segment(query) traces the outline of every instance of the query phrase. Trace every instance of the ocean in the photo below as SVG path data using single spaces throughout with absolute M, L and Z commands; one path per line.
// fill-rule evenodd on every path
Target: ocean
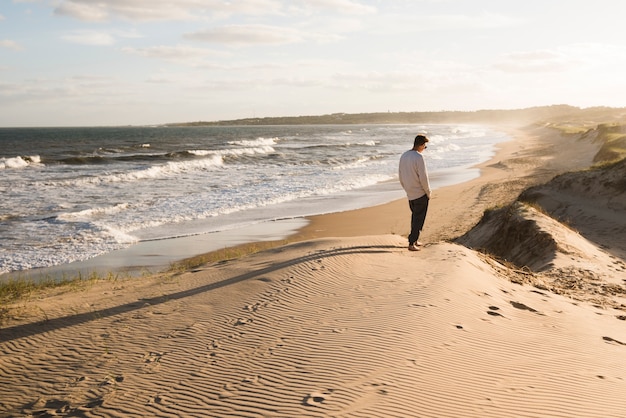
M 405 197 L 397 180 L 397 165 L 400 154 L 410 148 L 415 134 L 425 133 L 430 139 L 425 156 L 434 188 L 470 179 L 479 173 L 471 167 L 492 157 L 495 144 L 509 139 L 506 134 L 474 125 L 290 125 L 286 126 L 112 127 L 59 128 L 0 128 L 0 275 L 79 263 L 108 256 L 110 260 L 134 248 L 147 248 L 140 265 L 159 265 L 233 244 L 232 237 L 242 242 L 275 238 L 301 226 L 306 216 L 372 206 Z M 182 253 L 164 250 L 171 243 L 190 236 L 197 239 Z M 148 253 L 157 257 L 147 260 Z

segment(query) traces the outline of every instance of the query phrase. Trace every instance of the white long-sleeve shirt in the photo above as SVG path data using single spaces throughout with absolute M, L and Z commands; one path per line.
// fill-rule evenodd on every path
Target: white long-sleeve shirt
M 417 151 L 412 149 L 403 153 L 400 159 L 399 166 L 399 180 L 407 195 L 408 200 L 414 200 L 426 195 L 430 198 L 431 194 L 431 190 L 429 182 L 427 170 L 423 156 Z

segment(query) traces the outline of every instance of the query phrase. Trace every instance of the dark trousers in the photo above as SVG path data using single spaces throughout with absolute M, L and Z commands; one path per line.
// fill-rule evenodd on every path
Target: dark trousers
M 427 195 L 425 195 L 417 199 L 409 201 L 409 205 L 412 214 L 411 219 L 411 231 L 408 237 L 409 244 L 417 242 L 424 224 L 426 216 L 429 203 L 429 199 Z

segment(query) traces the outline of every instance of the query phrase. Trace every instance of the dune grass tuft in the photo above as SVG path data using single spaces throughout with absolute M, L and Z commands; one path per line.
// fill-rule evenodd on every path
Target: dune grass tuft
M 48 277 L 43 277 L 36 280 L 29 277 L 21 277 L 11 278 L 5 281 L 0 281 L 0 304 L 4 305 L 16 301 L 27 298 L 37 291 L 56 288 L 65 288 L 69 290 L 77 290 L 101 280 L 118 280 L 120 276 L 111 272 L 104 275 L 94 272 L 86 276 L 79 273 L 76 277 L 64 277 L 60 278 Z

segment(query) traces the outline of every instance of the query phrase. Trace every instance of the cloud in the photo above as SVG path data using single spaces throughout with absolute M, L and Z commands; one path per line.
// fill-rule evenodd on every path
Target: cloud
M 546 50 L 534 50 L 536 51 L 516 52 L 504 55 L 502 59 L 494 64 L 494 68 L 507 73 L 533 73 L 560 72 L 566 70 L 570 63 L 570 59 L 563 54 L 556 51 Z
M 281 0 L 242 0 L 234 1 L 212 0 L 179 0 L 175 1 L 161 0 L 111 0 L 105 1 L 83 0 L 59 0 L 54 12 L 57 15 L 64 16 L 84 21 L 105 21 L 117 18 L 135 21 L 177 21 L 211 19 L 223 19 L 233 16 L 241 15 L 256 16 L 279 15 L 308 14 L 328 11 L 334 14 L 363 15 L 375 13 L 377 8 L 352 0 L 308 0 L 295 3 L 291 1 Z
M 115 39 L 110 33 L 104 32 L 90 31 L 84 30 L 82 31 L 75 31 L 62 36 L 61 38 L 66 41 L 77 44 L 85 45 L 100 46 L 106 46 L 115 44 Z
M 216 69 L 221 67 L 205 60 L 210 57 L 218 57 L 222 58 L 228 54 L 207 49 L 183 45 L 177 45 L 175 46 L 156 46 L 144 48 L 133 48 L 127 47 L 122 49 L 123 52 L 144 57 L 159 59 L 171 62 L 180 63 L 196 67 L 212 68 Z
M 523 23 L 522 19 L 494 13 L 484 12 L 478 15 L 458 15 L 454 14 L 442 15 L 436 15 L 424 18 L 427 23 L 424 28 L 433 29 L 457 29 L 461 28 L 468 29 L 490 29 L 511 27 Z
M 309 8 L 313 8 L 331 11 L 335 13 L 348 14 L 368 14 L 375 13 L 377 9 L 375 7 L 361 4 L 361 3 L 349 0 L 307 0 L 305 5 Z
M 0 47 L 10 49 L 17 51 L 19 51 L 23 49 L 18 43 L 12 40 L 0 40 Z
M 103 21 L 118 18 L 136 21 L 161 21 L 194 20 L 205 18 L 225 17 L 234 14 L 263 15 L 277 13 L 280 9 L 280 3 L 276 0 L 242 0 L 234 2 L 227 2 L 219 0 L 179 0 L 175 1 L 159 0 L 109 0 L 105 2 L 96 2 L 92 0 L 61 0 L 59 4 L 54 11 L 55 14 L 85 21 Z
M 303 37 L 301 33 L 292 29 L 274 26 L 262 25 L 229 25 L 186 34 L 184 35 L 185 39 L 237 46 L 266 45 L 274 45 L 294 43 L 302 41 Z
M 593 71 L 595 73 L 607 73 L 613 68 L 620 72 L 626 62 L 626 48 L 622 46 L 592 43 L 580 43 L 578 44 L 563 45 L 557 48 L 515 52 L 504 55 L 493 67 L 505 73 L 557 73 Z
M 426 14 L 422 15 L 416 20 L 415 15 L 410 13 L 406 14 L 388 13 L 377 17 L 377 25 L 373 29 L 379 32 L 386 33 L 391 31 L 397 33 L 431 32 L 434 31 L 443 32 L 450 31 L 454 32 L 466 30 L 479 30 L 508 28 L 521 25 L 525 21 L 521 18 L 500 14 L 484 12 L 480 14 L 460 14 L 456 13 L 442 14 Z
M 14 103 L 58 103 L 59 101 L 78 100 L 92 101 L 97 97 L 101 100 L 114 96 L 118 82 L 112 78 L 106 77 L 86 76 L 76 76 L 64 78 L 34 78 L 25 80 L 21 83 L 7 84 L 0 84 L 0 96 L 4 101 Z M 122 91 L 119 87 L 117 90 Z
M 109 14 L 106 9 L 106 5 L 100 4 L 85 4 L 79 1 L 64 1 L 53 12 L 58 15 L 71 17 L 85 21 L 101 21 L 106 20 Z
M 134 31 L 123 31 L 117 30 L 103 31 L 81 30 L 77 30 L 64 34 L 61 38 L 66 41 L 76 44 L 98 46 L 109 46 L 115 44 L 118 38 L 141 38 L 141 35 Z

